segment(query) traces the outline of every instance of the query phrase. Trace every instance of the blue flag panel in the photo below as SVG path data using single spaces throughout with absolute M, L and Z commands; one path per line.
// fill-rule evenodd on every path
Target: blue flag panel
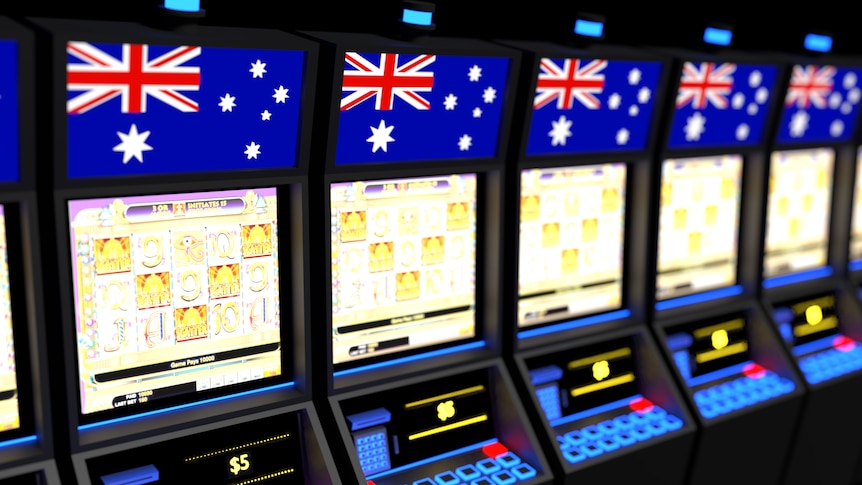
M 510 59 L 504 57 L 346 52 L 345 57 L 335 160 L 335 164 L 351 164 L 465 159 L 496 156 L 506 96 Z
M 296 166 L 302 86 L 305 53 L 301 51 L 131 44 L 105 44 L 73 41 L 67 43 L 68 178 L 207 172 L 246 169 L 270 169 Z
M 19 178 L 19 169 L 20 163 L 19 156 L 19 150 L 18 67 L 17 42 L 13 40 L 0 39 L 0 128 L 0 169 L 0 182 L 17 182 Z
M 703 62 L 684 62 L 677 90 L 670 135 L 667 144 L 670 149 L 689 148 L 750 146 L 762 142 L 771 99 L 776 87 L 778 67 L 773 65 Z
M 526 151 L 527 155 L 563 154 L 642 150 L 647 148 L 653 118 L 655 99 L 662 67 L 660 62 L 622 60 L 541 58 L 533 101 L 533 110 Z
M 859 104 L 862 97 L 862 66 L 804 65 L 793 65 L 784 104 L 776 135 L 776 142 L 781 143 L 801 143 L 840 142 L 849 140 L 855 132 L 859 110 Z

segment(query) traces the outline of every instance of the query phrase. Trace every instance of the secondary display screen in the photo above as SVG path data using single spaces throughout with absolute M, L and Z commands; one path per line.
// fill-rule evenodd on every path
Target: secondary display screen
M 667 342 L 673 353 L 673 357 L 681 374 L 687 379 L 725 368 L 732 365 L 746 362 L 749 358 L 749 348 L 746 323 L 744 316 L 715 319 L 708 322 L 698 322 L 667 329 Z
M 339 368 L 373 358 L 471 339 L 476 336 L 475 307 L 477 175 L 472 173 L 439 176 L 337 183 L 331 184 L 331 239 L 333 363 Z
M 831 293 L 817 297 L 800 299 L 780 303 L 775 305 L 773 313 L 776 323 L 784 336 L 789 337 L 789 341 L 794 345 L 799 345 L 822 338 L 839 334 L 839 323 L 835 307 L 835 297 Z
M 766 235 L 763 274 L 764 279 L 821 267 L 827 263 L 828 238 L 835 152 L 830 148 L 811 149 L 773 152 L 771 158 L 766 221 Z
M 622 299 L 622 268 L 625 210 L 626 164 L 612 164 L 532 169 L 521 171 L 518 326 L 525 327 L 618 308 Z
M 128 409 L 155 401 L 236 385 L 250 387 L 257 381 L 282 374 L 280 314 L 277 199 L 274 187 L 253 189 L 68 201 L 80 388 L 81 413 L 85 415 L 110 410 Z
M 216 485 L 234 485 L 258 483 L 275 484 L 305 484 L 302 438 L 297 413 L 288 413 L 157 443 L 97 457 L 86 461 L 91 483 L 129 484 L 140 483 L 182 483 L 193 477 L 195 482 Z
M 21 426 L 20 420 L 16 366 L 12 308 L 10 290 L 10 278 L 9 271 L 4 206 L 0 204 L 0 344 L 5 351 L 3 357 L 0 361 L 0 432 L 17 429 Z
M 721 156 L 665 160 L 662 165 L 661 194 L 659 224 L 656 299 L 662 300 L 733 285 L 737 279 L 738 234 L 743 161 L 740 155 Z
M 857 151 L 856 173 L 852 211 L 852 216 L 850 240 L 849 251 L 849 259 L 852 261 L 862 259 L 862 146 Z
M 636 395 L 638 391 L 635 370 L 635 363 L 631 343 L 628 339 L 624 339 L 541 356 L 528 360 L 527 365 L 538 397 L 547 418 L 553 420 Z
M 345 401 L 341 405 L 354 442 L 360 455 L 361 465 L 366 476 L 412 463 L 494 438 L 495 432 L 487 371 L 482 370 L 388 390 Z
M 19 180 L 19 125 L 18 76 L 19 72 L 18 63 L 18 42 L 10 39 L 0 39 L 0 124 L 3 128 L 0 132 L 0 144 L 3 148 L 2 163 L 0 163 L 0 182 L 15 182 Z

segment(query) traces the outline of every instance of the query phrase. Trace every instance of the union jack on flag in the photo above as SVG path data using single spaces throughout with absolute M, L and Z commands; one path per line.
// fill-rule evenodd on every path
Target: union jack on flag
M 292 167 L 296 165 L 305 53 L 300 50 L 277 50 L 257 48 L 227 48 L 125 43 L 98 43 L 71 41 L 66 44 L 67 165 L 69 178 Z
M 0 126 L 3 126 L 0 130 L 0 182 L 17 182 L 19 178 L 20 157 L 19 152 L 19 130 L 18 77 L 19 67 L 18 42 L 11 39 L 0 39 Z
M 539 64 L 539 71 L 534 102 L 534 109 L 540 108 L 555 100 L 558 109 L 571 109 L 575 99 L 591 110 L 601 108 L 601 101 L 595 96 L 603 91 L 605 84 L 605 75 L 601 72 L 608 64 L 607 59 L 596 59 L 582 64 L 582 59 L 564 59 L 561 66 L 548 58 L 542 58 Z
M 862 66 L 806 65 L 793 65 L 787 89 L 784 105 L 776 137 L 779 143 L 789 143 L 839 141 L 847 140 L 854 134 L 859 111 L 859 105 L 862 94 L 859 83 L 862 76 Z
M 671 148 L 742 146 L 757 144 L 762 138 L 778 71 L 777 66 L 747 64 L 728 62 L 695 62 L 687 61 L 683 63 L 676 93 L 674 109 L 667 146 Z
M 648 140 L 662 66 L 661 62 L 605 59 L 558 58 L 539 58 L 526 151 L 527 155 L 561 154 L 640 150 L 645 149 Z
M 429 53 L 373 53 L 345 52 L 335 158 L 335 164 L 346 164 L 475 158 L 496 156 L 503 114 L 507 100 L 510 59 L 504 56 L 444 55 Z

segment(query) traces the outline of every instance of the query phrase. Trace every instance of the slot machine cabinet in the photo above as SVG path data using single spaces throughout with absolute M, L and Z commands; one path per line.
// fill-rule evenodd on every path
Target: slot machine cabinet
M 504 251 L 510 261 L 506 303 L 508 339 L 513 347 L 512 367 L 546 450 L 564 483 L 621 482 L 647 478 L 660 483 L 684 483 L 696 427 L 646 325 L 645 280 L 647 226 L 646 208 L 651 195 L 651 157 L 667 76 L 666 59 L 615 46 L 517 41 L 499 41 L 523 51 L 520 103 L 524 113 L 523 132 L 510 151 L 509 206 L 505 213 L 519 215 L 507 240 L 514 243 Z
M 687 483 L 698 484 L 726 483 L 730 475 L 744 483 L 778 483 L 802 403 L 804 388 L 757 298 L 759 281 L 763 169 L 766 163 L 767 130 L 774 114 L 782 72 L 781 67 L 762 57 L 714 48 L 710 53 L 681 50 L 665 51 L 674 57 L 673 93 L 668 101 L 666 131 L 654 170 L 659 192 L 653 200 L 651 219 L 654 225 L 653 306 L 652 327 L 663 351 L 700 426 Z
M 317 47 L 306 39 L 272 30 L 196 26 L 195 16 L 175 17 L 165 8 L 166 28 L 129 23 L 38 18 L 29 19 L 40 30 L 41 50 L 53 100 L 51 125 L 43 127 L 53 135 L 53 206 L 44 216 L 59 245 L 53 253 L 60 301 L 50 312 L 61 328 L 63 354 L 56 357 L 65 370 L 68 438 L 77 483 L 176 483 L 194 475 L 207 483 L 339 483 L 317 412 L 311 403 L 307 223 L 308 198 L 307 167 Z
M 853 141 L 858 128 L 861 63 L 857 60 L 825 56 L 790 58 L 783 108 L 776 126 L 765 193 L 766 197 L 762 300 L 782 341 L 798 368 L 808 391 L 782 483 L 793 484 L 824 480 L 833 483 L 850 483 L 857 458 L 862 452 L 862 439 L 856 437 L 862 428 L 862 421 L 852 409 L 852 402 L 860 397 L 861 362 L 859 356 L 859 308 L 848 276 L 851 241 L 850 218 L 854 179 L 856 146 Z
M 332 66 L 332 91 L 319 97 L 330 113 L 329 131 L 318 147 L 326 161 L 323 175 L 325 199 L 319 214 L 322 256 L 332 262 L 325 283 L 327 297 L 325 340 L 330 367 L 325 376 L 333 418 L 332 433 L 344 447 L 344 481 L 382 485 L 398 483 L 548 483 L 553 477 L 501 355 L 499 282 L 502 211 L 503 147 L 509 131 L 519 57 L 516 51 L 480 40 L 431 36 L 432 23 L 421 28 L 390 37 L 361 33 L 301 32 L 321 43 L 321 66 Z M 410 2 L 411 7 L 428 7 L 423 2 Z M 424 10 L 429 21 L 434 8 Z
M 6 351 L 0 367 L 0 482 L 17 480 L 21 483 L 44 484 L 60 484 L 58 469 L 56 464 L 48 382 L 47 347 L 44 312 L 44 295 L 40 277 L 41 267 L 40 246 L 42 242 L 36 221 L 38 208 L 36 189 L 35 157 L 36 133 L 33 112 L 35 99 L 33 62 L 34 56 L 33 32 L 18 23 L 0 16 L 0 123 L 4 127 L 0 136 L 3 153 L 0 165 L 0 336 L 0 341 Z

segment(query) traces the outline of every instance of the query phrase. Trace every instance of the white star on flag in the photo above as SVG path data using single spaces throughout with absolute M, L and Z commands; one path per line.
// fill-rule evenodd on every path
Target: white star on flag
M 150 130 L 139 134 L 136 124 L 132 124 L 128 134 L 117 132 L 117 134 L 121 140 L 121 143 L 113 147 L 113 152 L 123 152 L 123 164 L 127 164 L 133 157 L 141 163 L 143 163 L 143 151 L 148 151 L 153 149 L 151 146 L 145 143 L 150 134 Z
M 454 110 L 454 109 L 457 104 L 457 97 L 453 94 L 451 93 L 445 97 L 444 100 L 444 106 L 446 110 Z
M 256 62 L 251 64 L 251 69 L 248 70 L 253 74 L 252 78 L 263 78 L 263 74 L 267 72 L 265 68 L 266 64 L 267 63 L 263 63 L 258 59 Z
M 288 94 L 288 89 L 280 85 L 279 88 L 275 89 L 272 97 L 276 99 L 276 103 L 285 103 L 285 99 L 289 98 Z
M 625 128 L 621 128 L 616 135 L 615 140 L 618 145 L 624 145 L 628 142 L 630 135 L 629 131 Z
M 572 121 L 567 119 L 564 115 L 561 115 L 557 121 L 552 121 L 552 130 L 547 133 L 552 138 L 551 142 L 552 146 L 565 145 L 568 137 L 572 136 L 570 129 L 573 123 Z
M 373 135 L 365 140 L 373 143 L 372 152 L 374 154 L 378 149 L 382 149 L 385 153 L 387 150 L 387 143 L 396 141 L 390 135 L 394 128 L 394 124 L 387 127 L 384 120 L 381 120 L 377 128 L 373 127 L 370 127 Z
M 482 112 L 481 108 L 477 107 L 473 109 L 473 117 L 476 118 L 480 118 L 482 114 Z
M 693 115 L 687 118 L 687 122 L 684 128 L 686 135 L 686 141 L 694 141 L 699 140 L 701 135 L 705 130 L 706 118 L 697 110 Z
M 639 83 L 641 79 L 642 74 L 640 70 L 636 68 L 634 68 L 630 71 L 629 72 L 628 77 L 628 81 L 630 85 L 635 85 Z
M 496 91 L 493 87 L 489 87 L 484 90 L 483 95 L 483 99 L 485 103 L 491 103 L 495 100 L 496 96 Z
M 272 113 L 271 113 L 267 110 L 265 110 L 261 113 L 261 117 L 262 121 L 268 121 L 271 119 Z
M 246 145 L 246 149 L 244 152 L 249 160 L 253 158 L 257 159 L 258 155 L 261 154 L 260 145 L 252 141 L 250 145 Z
M 618 93 L 614 93 L 609 96 L 607 105 L 609 109 L 614 110 L 618 109 L 621 103 L 621 97 Z
M 806 111 L 796 111 L 791 117 L 789 129 L 790 136 L 797 138 L 803 136 L 808 127 L 810 117 Z
M 473 82 L 478 82 L 481 76 L 481 72 L 482 70 L 478 65 L 474 65 L 469 69 L 468 76 L 470 81 Z
M 222 112 L 226 112 L 228 111 L 232 112 L 232 108 L 236 106 L 235 102 L 236 98 L 235 96 L 231 96 L 228 92 L 222 97 L 220 97 L 220 102 L 217 104 L 222 108 Z
M 460 150 L 463 151 L 468 151 L 472 144 L 472 137 L 466 134 L 464 134 L 459 138 L 458 145 Z

